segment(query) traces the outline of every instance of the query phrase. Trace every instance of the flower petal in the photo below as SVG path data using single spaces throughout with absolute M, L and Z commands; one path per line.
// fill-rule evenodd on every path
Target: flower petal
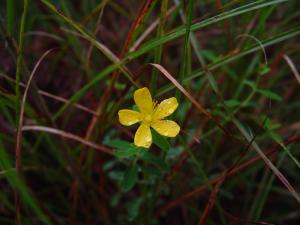
M 153 110 L 153 104 L 151 95 L 148 89 L 149 88 L 144 87 L 139 89 L 134 92 L 134 100 L 136 104 L 141 112 L 141 113 L 146 114 L 151 114 Z
M 179 125 L 175 122 L 170 120 L 159 120 L 152 123 L 151 122 L 151 127 L 155 129 L 158 133 L 164 136 L 170 137 L 174 137 L 179 133 L 180 129 Z
M 170 115 L 177 109 L 178 105 L 177 99 L 174 97 L 163 100 L 157 107 L 156 107 L 153 118 L 155 119 L 153 120 L 159 120 L 164 118 Z
M 132 110 L 126 109 L 121 109 L 123 110 L 119 110 L 118 114 L 120 123 L 123 125 L 128 126 L 132 125 L 140 121 L 141 121 L 142 117 L 141 113 Z
M 142 123 L 138 129 L 135 134 L 134 141 L 134 143 L 135 145 L 140 147 L 149 148 L 152 143 L 152 137 L 150 127 L 149 125 Z

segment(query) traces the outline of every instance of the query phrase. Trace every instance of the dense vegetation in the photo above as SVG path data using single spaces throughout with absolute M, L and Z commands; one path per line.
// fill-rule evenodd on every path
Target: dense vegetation
M 278 224 L 293 225 L 300 224 L 300 160 L 300 77 L 299 72 L 300 53 L 300 9 L 298 0 L 207 0 L 203 1 L 185 0 L 126 0 L 7 0 L 0 2 L 0 211 L 0 224 L 70 224 L 74 225 L 101 224 L 107 225 L 118 224 L 181 224 L 218 225 L 241 224 Z M 141 87 L 148 87 L 154 99 L 158 101 L 175 96 L 179 104 L 178 108 L 169 118 L 181 126 L 180 134 L 173 138 L 165 138 L 152 129 L 153 144 L 148 150 L 134 145 L 133 141 L 138 125 L 127 127 L 119 124 L 118 111 L 124 108 L 138 110 L 133 98 L 134 92 Z

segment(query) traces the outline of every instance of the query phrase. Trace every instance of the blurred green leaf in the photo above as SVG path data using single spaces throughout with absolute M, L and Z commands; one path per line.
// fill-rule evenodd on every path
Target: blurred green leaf
M 139 197 L 141 198 L 137 198 L 133 200 L 127 204 L 128 215 L 128 219 L 129 221 L 133 221 L 139 214 L 140 208 L 143 201 L 143 198 Z
M 230 108 L 233 107 L 239 106 L 241 103 L 241 102 L 235 99 L 232 99 L 224 101 L 225 105 Z
M 267 118 L 265 122 L 265 125 L 264 125 L 266 129 L 270 130 L 274 130 L 280 128 L 281 126 L 281 124 L 279 123 L 273 123 L 271 119 L 269 118 Z
M 143 166 L 143 165 L 139 168 L 141 168 L 142 172 L 148 176 L 160 177 L 162 174 L 160 170 L 156 167 L 147 165 L 148 166 Z M 149 181 L 149 177 L 148 180 L 146 181 Z
M 134 156 L 138 156 L 144 152 L 145 150 L 144 148 L 138 147 L 134 145 L 134 144 L 127 141 L 122 140 L 118 139 L 115 139 L 111 140 L 105 141 L 105 144 L 111 147 L 117 148 L 116 149 L 112 151 L 114 155 L 119 158 L 129 158 Z
M 123 140 L 118 139 L 115 139 L 111 140 L 105 141 L 105 144 L 111 147 L 113 147 L 119 149 L 128 150 L 133 148 L 135 146 L 131 143 Z
M 116 193 L 111 199 L 110 204 L 110 206 L 115 207 L 117 206 L 120 201 L 121 195 L 120 193 Z
M 163 159 L 158 156 L 155 155 L 149 151 L 147 151 L 142 155 L 142 159 L 147 162 L 154 165 L 158 168 L 162 170 L 163 171 L 167 171 L 169 170 L 169 166 L 168 165 Z
M 126 192 L 132 189 L 136 183 L 138 178 L 138 168 L 136 164 L 136 162 L 133 162 L 127 169 L 123 177 L 123 179 L 121 184 L 122 190 Z
M 270 70 L 270 68 L 265 64 L 260 64 L 259 69 L 259 71 L 258 71 L 260 75 L 264 75 L 268 73 Z
M 275 93 L 271 91 L 263 89 L 261 89 L 257 91 L 259 92 L 259 93 L 264 96 L 276 101 L 281 101 L 282 99 L 282 97 Z
M 138 155 L 141 151 L 139 148 L 132 148 L 128 150 L 121 150 L 119 149 L 113 150 L 113 154 L 117 157 L 121 159 L 124 158 L 130 158 L 130 157 Z

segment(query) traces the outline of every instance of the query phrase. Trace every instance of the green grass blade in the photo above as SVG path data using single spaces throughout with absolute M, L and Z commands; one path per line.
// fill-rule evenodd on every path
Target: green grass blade
M 40 208 L 37 202 L 34 198 L 25 184 L 20 178 L 17 174 L 16 171 L 12 165 L 11 160 L 10 160 L 8 155 L 6 152 L 1 140 L 1 135 L 0 138 L 0 164 L 1 170 L 5 171 L 4 175 L 12 187 L 16 189 L 20 195 L 21 198 L 23 203 L 24 204 L 30 207 L 34 213 L 39 217 L 44 224 L 48 225 L 52 225 L 52 224 L 48 218 Z
M 16 120 L 17 118 L 16 125 L 18 122 L 18 118 L 20 105 L 21 99 L 20 89 L 21 71 L 23 55 L 24 36 L 24 32 L 26 16 L 28 7 L 28 0 L 24 0 L 23 3 L 23 11 L 22 15 L 21 20 L 19 35 L 19 40 L 17 52 L 17 56 L 16 73 L 16 80 L 15 91 L 17 99 L 16 104 Z
M 264 161 L 267 165 L 277 177 L 285 186 L 289 191 L 294 198 L 300 203 L 300 196 L 290 184 L 288 180 L 285 177 L 278 169 L 263 152 L 256 142 L 257 141 L 253 141 L 251 144 L 251 145 L 256 151 Z M 245 129 L 240 122 L 235 119 L 233 119 L 233 121 L 236 126 L 248 141 L 251 142 L 252 138 L 251 136 Z
M 161 3 L 161 9 L 160 20 L 157 33 L 157 37 L 159 38 L 163 36 L 164 32 L 164 27 L 166 19 L 167 14 L 167 10 L 168 0 L 163 0 Z M 158 72 L 157 70 L 153 70 L 152 73 L 151 84 L 151 93 L 155 96 L 157 88 L 157 82 Z M 154 62 L 159 64 L 161 60 L 162 54 L 162 46 L 158 46 L 158 47 L 154 49 Z
M 242 57 L 250 54 L 260 50 L 261 48 L 260 44 L 254 44 L 249 47 L 245 49 L 234 55 L 226 56 L 222 58 L 218 61 L 212 64 L 208 65 L 207 69 L 209 70 L 213 70 L 221 67 Z M 300 35 L 300 27 L 295 29 L 278 34 L 268 39 L 261 42 L 264 48 L 277 44 L 283 41 L 285 41 L 296 36 Z M 205 71 L 201 70 L 199 70 L 194 72 L 183 81 L 186 82 L 202 76 L 205 75 Z M 157 93 L 162 94 L 175 88 L 175 86 L 171 84 L 167 85 L 159 90 Z
M 228 11 L 209 18 L 203 21 L 191 25 L 191 31 L 196 31 L 200 29 L 213 24 L 224 20 L 230 18 L 234 17 L 256 10 L 266 7 L 278 4 L 280 3 L 287 2 L 287 0 L 272 0 L 270 1 L 258 1 Z M 135 58 L 146 53 L 147 52 L 160 45 L 161 45 L 185 35 L 185 27 L 182 27 L 178 28 L 172 32 L 166 35 L 161 38 L 151 41 L 143 45 L 140 49 L 129 55 L 127 56 L 130 60 Z
M 15 0 L 6 0 L 6 24 L 8 33 L 13 36 L 14 32 L 15 22 L 15 11 L 16 7 Z
M 189 42 L 191 29 L 193 13 L 194 4 L 194 0 L 189 0 L 188 3 L 188 7 L 187 18 L 185 26 L 185 31 L 183 47 L 182 62 L 180 67 L 179 76 L 179 83 L 183 84 L 183 82 L 185 75 L 187 71 L 187 66 L 189 59 L 188 51 L 189 47 Z M 181 95 L 181 91 L 177 90 L 176 95 L 177 99 L 179 99 Z
M 129 54 L 125 59 L 114 65 L 108 67 L 95 76 L 95 78 L 78 91 L 78 92 L 70 98 L 70 103 L 65 105 L 59 109 L 54 118 L 56 118 L 60 115 L 67 109 L 69 105 L 74 103 L 80 99 L 86 91 L 95 85 L 102 79 L 115 70 L 121 67 L 126 63 L 142 55 L 156 47 L 161 45 L 167 42 L 175 39 L 185 34 L 185 28 L 180 28 L 180 29 L 159 39 L 146 44 L 138 50 Z M 285 0 L 274 0 L 266 2 L 262 0 L 260 4 L 252 3 L 238 8 L 222 14 L 218 16 L 212 17 L 215 19 L 208 19 L 202 22 L 200 22 L 191 26 L 191 31 L 193 31 L 234 16 L 238 16 L 238 15 L 265 7 L 287 1 Z M 209 68 L 210 70 L 218 67 L 243 56 L 249 54 L 258 50 L 261 46 L 253 45 L 256 46 L 234 56 L 227 57 L 225 58 L 217 64 L 215 64 Z M 300 30 L 291 31 L 279 37 L 273 38 L 266 43 L 263 42 L 264 46 L 268 46 L 297 35 Z M 194 75 L 184 79 L 185 83 L 186 82 L 193 79 L 203 74 L 203 71 Z M 45 0 L 41 0 L 46 4 L 50 4 L 48 7 L 54 11 L 58 11 L 49 3 Z

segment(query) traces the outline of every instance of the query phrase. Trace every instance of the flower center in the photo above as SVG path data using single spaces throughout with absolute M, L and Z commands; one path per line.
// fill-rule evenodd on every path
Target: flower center
M 150 115 L 146 115 L 144 119 L 146 121 L 144 122 L 150 123 L 152 119 L 152 116 Z

